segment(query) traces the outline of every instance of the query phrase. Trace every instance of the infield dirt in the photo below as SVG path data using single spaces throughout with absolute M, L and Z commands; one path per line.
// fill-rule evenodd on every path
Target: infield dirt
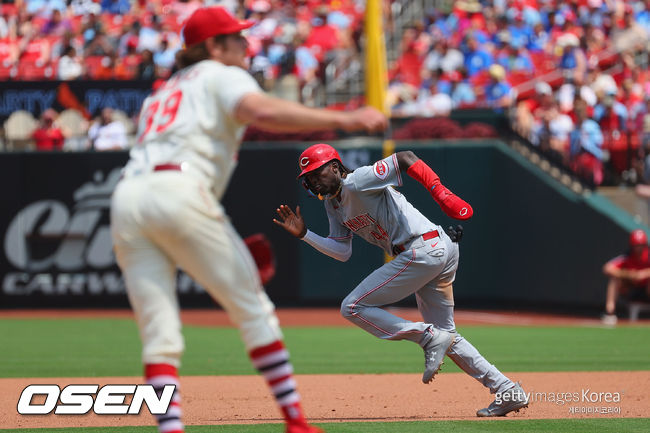
M 442 373 L 429 385 L 422 385 L 419 374 L 337 375 L 298 375 L 297 379 L 307 415 L 315 422 L 361 421 L 476 420 L 475 411 L 486 406 L 495 398 L 474 379 L 462 373 Z M 511 373 L 508 377 L 521 382 L 531 399 L 530 407 L 507 417 L 526 419 L 615 417 L 647 417 L 650 404 L 650 371 L 608 372 Z M 262 378 L 257 376 L 186 376 L 181 378 L 184 419 L 187 425 L 201 425 L 281 422 L 281 417 Z M 50 415 L 22 416 L 17 413 L 17 404 L 21 391 L 29 384 L 115 384 L 142 383 L 141 377 L 76 378 L 22 378 L 0 379 L 0 428 L 85 427 L 154 425 L 153 417 L 144 410 L 140 416 L 110 416 L 106 415 L 60 416 Z M 597 325 L 595 320 L 552 316 L 475 312 L 457 312 L 457 323 L 474 323 L 508 325 Z M 333 310 L 280 310 L 279 315 L 283 326 L 350 326 Z M 7 312 L 1 317 L 131 317 L 130 311 L 21 311 Z M 213 311 L 183 311 L 183 323 L 204 326 L 223 326 L 229 324 L 225 314 Z M 402 317 L 417 316 L 417 311 L 399 311 Z
M 315 422 L 361 421 L 474 420 L 476 410 L 486 406 L 492 401 L 493 396 L 473 379 L 461 372 L 438 375 L 432 384 L 424 385 L 417 374 L 347 375 L 298 375 L 297 379 L 307 415 Z M 614 417 L 646 417 L 649 400 L 647 391 L 650 387 L 650 371 L 628 372 L 513 373 L 511 377 L 522 382 L 526 392 L 531 392 L 531 407 L 507 417 L 526 419 Z M 186 376 L 181 379 L 184 419 L 187 425 L 199 425 L 282 422 L 280 416 L 262 378 L 256 376 Z M 4 391 L 0 396 L 0 425 L 4 428 L 72 427 L 153 425 L 153 417 L 144 410 L 140 416 L 122 416 L 96 415 L 68 416 L 52 415 L 22 416 L 17 413 L 16 405 L 22 389 L 32 383 L 57 383 L 63 385 L 80 383 L 121 384 L 141 382 L 141 378 L 129 377 L 77 378 L 0 379 L 0 388 Z M 587 390 L 587 401 L 558 403 L 559 393 L 576 393 L 581 401 L 583 390 Z M 601 393 L 620 393 L 620 402 L 606 402 Z

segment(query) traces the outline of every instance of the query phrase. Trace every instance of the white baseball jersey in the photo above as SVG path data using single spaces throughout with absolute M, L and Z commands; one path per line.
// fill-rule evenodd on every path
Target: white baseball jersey
M 240 99 L 248 93 L 262 92 L 259 86 L 246 70 L 233 66 L 227 66 L 212 60 L 205 60 L 175 73 L 167 82 L 144 101 L 138 122 L 137 143 L 130 155 L 131 159 L 125 168 L 125 175 L 151 170 L 155 165 L 172 163 L 185 164 L 183 168 L 207 178 L 218 200 L 222 197 L 236 164 L 236 158 L 245 127 L 234 119 L 233 113 Z
M 408 202 L 404 196 L 389 186 L 402 186 L 401 174 L 395 153 L 386 158 L 378 161 L 374 165 L 361 167 L 355 170 L 342 179 L 342 188 L 340 194 L 341 202 L 335 199 L 325 201 L 325 208 L 329 219 L 330 231 L 329 237 L 336 240 L 350 238 L 353 233 L 360 236 L 368 242 L 380 247 L 389 255 L 393 255 L 393 246 L 438 228 Z
M 233 119 L 233 112 L 243 95 L 262 91 L 247 72 L 237 67 L 229 67 L 215 61 L 202 61 L 173 75 L 167 83 L 145 100 L 140 117 L 137 138 L 139 144 L 131 151 L 131 158 L 113 194 L 111 204 L 111 232 L 117 261 L 125 278 L 129 299 L 134 311 L 142 340 L 142 357 L 145 364 L 164 363 L 179 366 L 184 346 L 176 287 L 176 269 L 181 268 L 206 290 L 228 313 L 232 321 L 238 326 L 247 350 L 262 347 L 280 339 L 281 333 L 272 303 L 261 286 L 255 261 L 223 211 L 219 202 L 234 168 L 244 126 Z M 154 170 L 155 165 L 179 164 L 182 170 Z

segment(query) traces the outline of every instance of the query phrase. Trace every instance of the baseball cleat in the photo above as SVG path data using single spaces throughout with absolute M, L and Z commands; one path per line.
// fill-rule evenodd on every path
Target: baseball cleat
M 423 347 L 425 356 L 425 370 L 422 379 L 423 383 L 427 384 L 431 382 L 443 363 L 443 358 L 448 350 L 455 341 L 456 333 L 444 331 L 436 329 L 435 334 L 427 344 Z
M 324 433 L 324 431 L 314 426 L 307 424 L 287 424 L 287 428 L 286 432 L 289 433 Z
M 518 382 L 515 386 L 502 393 L 497 393 L 497 398 L 486 408 L 478 410 L 476 414 L 479 417 L 489 417 L 504 416 L 511 411 L 519 412 L 520 409 L 528 407 L 529 401 L 528 396 Z
M 617 316 L 614 314 L 605 314 L 601 317 L 601 321 L 603 325 L 608 326 L 612 326 L 610 327 L 616 326 L 617 322 Z

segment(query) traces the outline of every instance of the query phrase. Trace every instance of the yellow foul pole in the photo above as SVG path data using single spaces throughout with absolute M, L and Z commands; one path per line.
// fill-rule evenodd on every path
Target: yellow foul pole
M 367 0 L 365 14 L 365 19 L 364 28 L 366 44 L 365 49 L 365 85 L 366 103 L 387 114 L 388 110 L 385 103 L 386 99 L 387 76 L 385 47 L 383 29 L 383 20 L 381 4 L 381 0 Z
M 381 0 L 367 0 L 365 14 L 365 24 L 364 29 L 366 42 L 365 51 L 365 92 L 367 105 L 372 106 L 390 116 L 390 111 L 386 104 L 386 91 L 388 83 L 386 61 L 386 54 L 383 27 L 383 20 Z M 394 142 L 388 138 L 384 142 L 384 157 L 388 156 L 394 152 Z
M 386 104 L 386 91 L 388 83 L 385 45 L 383 27 L 382 0 L 367 0 L 366 4 L 364 28 L 365 36 L 365 88 L 366 104 L 376 108 L 389 116 L 390 111 Z M 383 142 L 383 156 L 386 157 L 395 152 L 395 145 L 388 132 Z M 393 258 L 385 254 L 385 261 L 388 262 Z

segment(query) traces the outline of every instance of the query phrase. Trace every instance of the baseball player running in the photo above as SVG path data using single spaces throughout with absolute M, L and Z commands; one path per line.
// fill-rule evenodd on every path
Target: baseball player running
M 178 385 L 178 369 L 184 348 L 175 283 L 176 268 L 180 267 L 199 283 L 225 309 L 240 332 L 253 364 L 265 378 L 284 416 L 288 433 L 314 433 L 322 431 L 308 424 L 305 419 L 273 305 L 264 291 L 252 257 L 226 216 L 220 201 L 236 164 L 241 137 L 247 124 L 280 131 L 295 131 L 332 128 L 378 131 L 386 127 L 385 116 L 370 107 L 347 113 L 313 109 L 265 95 L 245 69 L 246 41 L 240 32 L 254 23 L 236 19 L 220 6 L 196 10 L 185 24 L 183 34 L 186 47 L 177 58 L 182 68 L 143 103 L 137 133 L 137 143 L 111 200 L 112 234 L 117 260 L 125 278 L 128 296 L 140 331 L 146 380 L 160 389 L 167 383 Z M 176 393 L 168 413 L 157 417 L 160 433 L 180 433 L 184 431 L 181 415 L 180 396 Z
M 404 172 L 425 186 L 447 215 L 460 220 L 471 218 L 473 211 L 471 206 L 447 189 L 433 170 L 411 151 L 398 152 L 369 166 L 350 171 L 342 164 L 338 151 L 326 144 L 317 144 L 306 149 L 299 158 L 300 179 L 305 187 L 323 201 L 329 221 L 330 233 L 326 239 L 308 230 L 298 207 L 295 212 L 285 204 L 276 209 L 279 216 L 274 222 L 319 251 L 341 261 L 347 261 L 351 255 L 353 233 L 381 248 L 394 259 L 371 273 L 342 301 L 341 314 L 356 325 L 379 338 L 390 340 L 408 340 L 420 345 L 425 355 L 423 382 L 429 384 L 442 364 L 445 353 L 464 371 L 479 381 L 499 397 L 487 407 L 476 412 L 479 417 L 501 416 L 527 406 L 528 399 L 520 385 L 513 382 L 492 365 L 465 339 L 456 333 L 453 312 L 454 305 L 452 284 L 455 278 L 459 258 L 458 233 L 452 233 L 456 242 L 439 226 L 431 222 L 409 203 L 404 196 L 391 187 L 401 187 Z M 412 322 L 389 313 L 381 307 L 397 302 L 414 293 L 424 322 Z

